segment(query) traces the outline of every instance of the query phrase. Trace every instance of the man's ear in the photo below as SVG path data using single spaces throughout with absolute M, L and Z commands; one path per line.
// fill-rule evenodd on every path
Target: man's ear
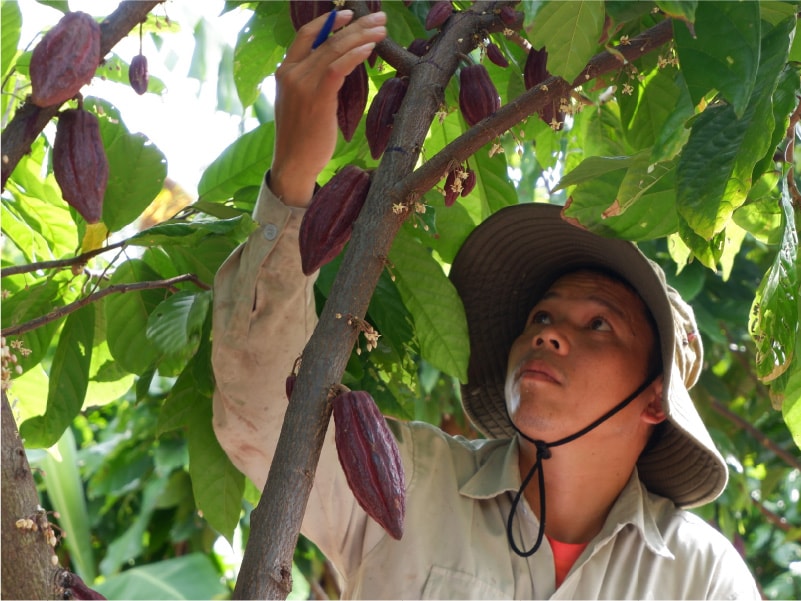
M 641 415 L 644 422 L 654 425 L 660 423 L 666 419 L 666 415 L 662 406 L 663 382 L 663 376 L 659 375 L 647 389 L 645 393 L 648 397 L 648 402 Z

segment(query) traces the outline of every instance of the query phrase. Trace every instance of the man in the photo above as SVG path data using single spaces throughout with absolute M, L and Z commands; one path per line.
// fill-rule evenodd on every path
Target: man
M 666 283 L 662 271 L 629 243 L 601 238 L 562 221 L 559 206 L 527 204 L 502 209 L 474 230 L 454 261 L 450 275 L 464 303 L 472 346 L 467 383 L 463 388 L 463 409 L 487 439 L 472 441 L 451 437 L 429 424 L 389 422 L 399 444 L 407 479 L 406 534 L 397 542 L 365 514 L 351 494 L 339 465 L 330 427 L 301 531 L 329 557 L 343 578 L 343 596 L 375 598 L 758 598 L 758 591 L 742 559 L 720 533 L 680 507 L 699 505 L 717 498 L 727 481 L 727 469 L 686 392 L 698 377 L 703 353 L 691 310 Z M 312 277 L 302 276 L 297 238 L 299 223 L 313 193 L 316 178 L 332 155 L 336 137 L 336 93 L 345 75 L 368 56 L 374 44 L 385 36 L 385 15 L 377 12 L 346 26 L 353 14 L 340 10 L 334 28 L 344 28 L 313 52 L 311 47 L 324 16 L 301 29 L 277 75 L 276 148 L 253 216 L 263 226 L 222 265 L 215 282 L 213 361 L 217 384 L 214 402 L 214 428 L 229 457 L 259 488 L 263 488 L 286 407 L 284 380 L 316 324 Z

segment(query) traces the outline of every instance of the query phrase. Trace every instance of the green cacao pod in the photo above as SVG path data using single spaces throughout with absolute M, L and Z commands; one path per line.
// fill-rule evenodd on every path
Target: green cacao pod
M 90 82 L 95 73 L 100 61 L 100 26 L 91 16 L 83 12 L 78 11 L 65 14 L 57 24 L 47 32 L 32 52 L 29 70 L 32 89 L 31 100 L 36 106 L 45 107 L 60 104 L 76 95 L 84 85 Z
M 103 201 L 108 178 L 108 162 L 100 134 L 99 122 L 95 115 L 80 108 L 62 111 L 59 115 L 53 151 L 53 169 L 55 178 L 61 189 L 63 198 L 82 215 L 89 224 L 99 222 L 102 216 Z
M 403 534 L 405 511 L 405 475 L 396 440 L 389 429 L 383 416 L 369 393 L 362 391 L 348 391 L 338 395 L 333 402 L 333 413 L 335 428 L 335 442 L 339 459 L 349 485 L 360 506 L 394 538 L 399 540 Z
M 348 165 L 338 172 L 323 186 L 316 192 L 301 222 L 299 233 L 299 241 L 302 269 L 306 275 L 310 275 L 339 254 L 349 239 L 352 231 L 353 224 L 359 214 L 366 199 L 370 184 L 370 173 L 356 166 Z

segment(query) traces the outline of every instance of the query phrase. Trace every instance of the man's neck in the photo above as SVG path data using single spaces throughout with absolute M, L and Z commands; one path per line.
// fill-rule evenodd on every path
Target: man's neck
M 604 446 L 589 435 L 553 450 L 550 458 L 542 462 L 546 497 L 546 514 L 545 533 L 556 540 L 567 543 L 586 543 L 600 532 L 615 501 L 629 480 L 634 469 L 637 457 L 627 450 L 616 453 L 613 446 Z M 536 450 L 531 443 L 521 439 L 519 464 L 522 479 L 528 473 L 536 459 Z M 533 511 L 540 517 L 538 478 L 534 477 L 523 494 Z

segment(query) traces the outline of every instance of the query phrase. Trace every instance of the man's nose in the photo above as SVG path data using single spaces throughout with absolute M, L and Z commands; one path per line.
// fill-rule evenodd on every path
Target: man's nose
M 568 340 L 559 330 L 551 325 L 549 325 L 534 336 L 534 346 L 539 348 L 544 347 L 550 350 L 562 353 L 566 352 L 568 349 Z

